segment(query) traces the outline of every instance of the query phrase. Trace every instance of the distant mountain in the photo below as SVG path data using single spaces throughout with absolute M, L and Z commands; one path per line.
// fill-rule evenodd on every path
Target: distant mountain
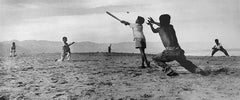
M 10 41 L 0 42 L 0 56 L 4 56 L 9 55 L 9 51 L 11 46 L 11 44 L 13 41 L 16 43 L 17 49 L 17 53 L 20 54 L 28 54 L 47 53 L 60 53 L 62 48 L 61 49 L 62 43 L 60 42 L 51 41 L 37 40 L 32 40 L 20 41 L 14 40 L 12 41 Z M 108 47 L 110 43 L 103 43 L 85 42 L 78 42 L 71 46 L 71 51 L 74 52 L 107 52 L 107 47 Z M 181 47 L 185 50 L 186 53 L 191 53 L 189 54 L 195 53 L 199 53 L 203 51 L 205 51 L 207 55 L 210 51 L 211 53 L 211 49 L 214 44 L 213 43 L 201 42 L 196 42 L 194 43 L 180 43 Z M 139 50 L 135 49 L 134 45 L 136 44 L 133 42 L 122 42 L 120 43 L 112 43 L 112 52 L 120 52 L 135 53 L 139 53 Z M 161 42 L 148 42 L 147 45 L 146 53 L 158 53 L 165 49 L 164 48 Z M 240 51 L 240 48 L 231 48 L 233 49 L 228 49 L 231 50 Z
M 14 41 L 16 44 L 17 52 L 20 53 L 30 54 L 41 53 L 51 53 L 61 51 L 57 49 L 61 44 L 61 42 L 44 41 L 31 40 L 21 41 L 15 41 L 17 40 Z M 13 41 L 5 41 L 6 42 L 1 42 L 0 44 L 1 44 L 5 47 L 2 47 L 1 52 L 3 48 L 5 52 L 7 50 L 8 53 L 6 54 L 9 54 L 9 52 L 11 45 Z

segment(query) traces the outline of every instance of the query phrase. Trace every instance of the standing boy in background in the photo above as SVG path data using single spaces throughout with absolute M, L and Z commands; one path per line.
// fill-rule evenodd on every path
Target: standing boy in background
M 145 62 L 148 68 L 149 66 L 150 68 L 150 62 L 148 61 L 145 53 L 146 43 L 145 37 L 143 33 L 143 27 L 142 23 L 143 24 L 145 20 L 143 17 L 139 16 L 138 15 L 136 22 L 134 23 L 130 23 L 126 21 L 123 20 L 120 22 L 126 25 L 128 25 L 132 28 L 133 32 L 133 33 L 135 44 L 136 49 L 139 49 L 141 54 L 142 61 L 142 65 L 141 68 L 145 68 L 144 63 Z
M 180 75 L 171 68 L 171 67 L 166 64 L 166 62 L 168 62 L 176 60 L 182 66 L 189 71 L 193 73 L 197 73 L 203 75 L 207 75 L 207 73 L 203 71 L 203 70 L 199 68 L 190 61 L 186 59 L 186 57 L 184 54 L 184 52 L 179 45 L 175 32 L 173 25 L 170 24 L 170 19 L 171 19 L 170 15 L 166 14 L 164 14 L 159 17 L 159 19 L 160 23 L 156 22 L 150 17 L 148 21 L 148 23 L 150 26 L 153 33 L 159 33 L 161 39 L 163 44 L 166 49 L 161 53 L 153 57 L 153 61 L 158 65 L 162 67 L 164 72 L 169 76 L 176 76 Z M 155 24 L 159 26 L 159 27 L 155 29 L 153 26 L 153 24 Z
M 108 53 L 111 53 L 111 43 L 108 47 Z
M 229 56 L 228 52 L 225 50 L 221 44 L 221 42 L 220 44 L 218 39 L 215 39 L 216 46 L 215 44 L 213 48 L 212 47 L 212 52 L 211 56 L 213 56 L 216 52 L 220 50 L 221 51 L 227 56 Z
M 58 60 L 56 61 L 64 61 L 64 60 L 67 56 L 67 60 L 70 60 L 71 56 L 70 46 L 76 42 L 73 42 L 69 44 L 67 42 L 67 37 L 63 37 L 62 39 L 63 43 L 64 43 L 62 47 L 62 51 L 61 58 Z
M 16 47 L 15 42 L 12 42 L 12 45 L 10 49 L 10 57 L 15 57 L 16 55 Z

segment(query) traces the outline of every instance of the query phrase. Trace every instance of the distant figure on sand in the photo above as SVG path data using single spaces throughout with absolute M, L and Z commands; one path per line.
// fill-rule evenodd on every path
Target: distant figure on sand
M 12 42 L 12 45 L 10 49 L 10 57 L 15 57 L 16 55 L 16 47 L 15 42 Z
M 63 37 L 62 39 L 63 43 L 62 50 L 61 58 L 58 60 L 56 61 L 64 61 L 64 60 L 67 56 L 67 60 L 70 60 L 71 59 L 71 55 L 70 46 L 76 42 L 73 42 L 69 44 L 67 42 L 67 37 Z
M 146 43 L 145 37 L 143 33 L 143 27 L 142 23 L 143 24 L 145 20 L 143 17 L 139 16 L 138 16 L 135 23 L 130 23 L 126 21 L 123 20 L 120 22 L 126 25 L 128 25 L 132 28 L 133 32 L 133 33 L 135 44 L 136 49 L 139 49 L 141 54 L 142 62 L 142 66 L 139 67 L 144 68 L 145 68 L 144 63 L 145 62 L 148 68 L 149 66 L 150 68 L 150 62 L 148 61 L 145 53 Z
M 212 52 L 211 56 L 213 56 L 216 52 L 220 50 L 221 51 L 227 56 L 229 56 L 228 52 L 225 50 L 221 44 L 221 42 L 220 44 L 218 39 L 215 39 L 216 46 L 215 44 L 213 48 L 212 47 Z
M 207 73 L 201 69 L 199 68 L 190 61 L 186 59 L 186 57 L 184 54 L 184 50 L 182 50 L 178 42 L 173 25 L 170 24 L 170 19 L 171 19 L 170 15 L 166 14 L 164 14 L 159 17 L 159 19 L 160 23 L 156 22 L 150 17 L 147 24 L 150 25 L 151 29 L 153 33 L 159 33 L 160 37 L 165 48 L 165 50 L 161 53 L 157 55 L 152 58 L 153 60 L 157 65 L 162 67 L 164 72 L 169 76 L 176 76 L 180 75 L 171 68 L 171 67 L 166 64 L 166 62 L 168 62 L 176 60 L 182 66 L 189 71 L 193 73 L 195 73 L 203 75 L 207 75 Z M 153 26 L 153 24 L 155 24 L 159 26 L 159 27 L 155 29 Z
M 111 43 L 108 47 L 108 53 L 111 53 Z

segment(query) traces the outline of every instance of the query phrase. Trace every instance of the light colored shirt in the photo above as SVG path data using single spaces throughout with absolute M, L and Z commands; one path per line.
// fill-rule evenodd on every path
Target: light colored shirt
M 222 46 L 220 42 L 219 45 L 216 45 L 212 48 L 220 49 Z
M 145 37 L 143 33 L 143 26 L 139 24 L 135 23 L 130 23 L 129 27 L 130 26 L 131 29 L 132 27 L 134 39 L 135 41 L 135 38 L 140 38 L 145 39 Z

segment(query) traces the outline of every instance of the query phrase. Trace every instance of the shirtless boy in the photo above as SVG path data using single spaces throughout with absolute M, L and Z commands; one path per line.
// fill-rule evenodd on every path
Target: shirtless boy
M 15 42 L 12 42 L 12 45 L 10 49 L 10 57 L 15 57 L 16 55 L 16 47 Z
M 139 49 L 141 54 L 142 61 L 142 65 L 141 68 L 145 68 L 144 63 L 145 62 L 148 68 L 149 66 L 150 68 L 150 62 L 148 61 L 145 53 L 146 43 L 145 37 L 143 33 L 143 27 L 142 23 L 143 24 L 145 20 L 143 17 L 139 16 L 138 15 L 136 22 L 134 23 L 130 23 L 126 21 L 123 20 L 120 22 L 126 25 L 128 25 L 132 28 L 133 32 L 133 33 L 135 44 L 136 49 Z
M 63 37 L 62 40 L 64 44 L 63 44 L 61 58 L 57 61 L 64 61 L 64 60 L 67 56 L 67 60 L 70 60 L 71 56 L 70 46 L 76 42 L 73 42 L 69 44 L 67 42 L 67 37 Z
M 108 53 L 111 53 L 111 43 L 108 47 Z
M 165 50 L 161 53 L 157 55 L 152 58 L 153 60 L 157 65 L 162 67 L 164 72 L 169 76 L 176 76 L 180 75 L 171 68 L 171 67 L 166 64 L 166 62 L 168 62 L 176 60 L 182 66 L 189 71 L 193 73 L 195 73 L 203 75 L 207 75 L 207 73 L 203 71 L 203 70 L 199 68 L 190 61 L 186 59 L 186 57 L 184 54 L 184 50 L 182 50 L 178 42 L 173 25 L 170 24 L 170 19 L 171 19 L 170 15 L 166 14 L 164 14 L 159 17 L 159 19 L 160 23 L 156 22 L 150 17 L 148 21 L 148 23 L 150 26 L 153 33 L 159 33 L 160 37 L 165 48 Z M 153 24 L 155 24 L 159 26 L 159 27 L 155 29 L 153 26 Z

